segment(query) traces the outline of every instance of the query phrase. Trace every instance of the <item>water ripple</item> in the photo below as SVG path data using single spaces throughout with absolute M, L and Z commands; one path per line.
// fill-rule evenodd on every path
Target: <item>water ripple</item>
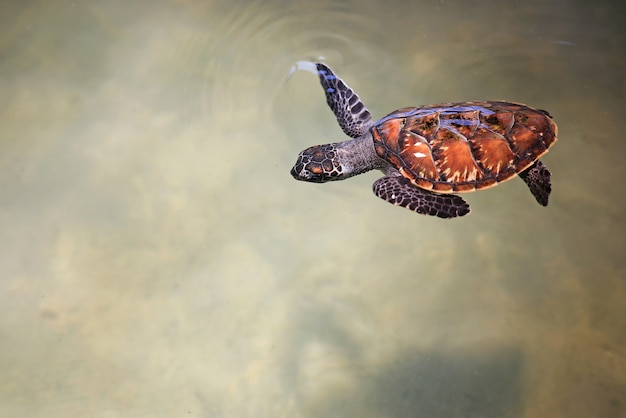
M 339 6 L 308 6 L 287 3 L 279 5 L 259 1 L 249 4 L 221 4 L 205 9 L 199 20 L 199 27 L 182 52 L 182 58 L 190 73 L 200 68 L 203 81 L 201 96 L 204 118 L 235 121 L 243 113 L 266 117 L 272 106 L 260 107 L 258 103 L 266 103 L 273 99 L 286 80 L 289 69 L 298 61 L 326 59 L 336 65 L 372 54 L 371 39 L 364 38 L 362 28 L 373 24 L 373 20 L 365 15 L 347 11 Z

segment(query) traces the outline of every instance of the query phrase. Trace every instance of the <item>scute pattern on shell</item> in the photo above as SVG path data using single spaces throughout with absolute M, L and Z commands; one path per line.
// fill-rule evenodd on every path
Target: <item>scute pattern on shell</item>
M 466 192 L 487 188 L 509 179 L 528 167 L 548 150 L 557 141 L 557 127 L 547 112 L 530 108 L 521 104 L 505 102 L 464 102 L 400 109 L 395 111 L 378 121 L 371 130 L 377 155 L 389 162 L 414 184 L 421 188 L 441 193 Z

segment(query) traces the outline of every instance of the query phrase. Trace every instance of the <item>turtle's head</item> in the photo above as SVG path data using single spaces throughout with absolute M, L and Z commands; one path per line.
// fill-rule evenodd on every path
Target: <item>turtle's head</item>
M 298 180 L 319 183 L 335 180 L 339 180 L 348 177 L 346 172 L 339 159 L 337 144 L 327 144 L 325 145 L 319 145 L 308 148 L 300 153 L 294 166 L 291 171 L 291 175 Z

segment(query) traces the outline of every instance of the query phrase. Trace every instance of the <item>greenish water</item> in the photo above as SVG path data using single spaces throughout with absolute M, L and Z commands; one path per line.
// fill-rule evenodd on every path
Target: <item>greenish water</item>
M 159 1 L 153 2 L 3 2 L 0 6 L 0 367 L 0 416 L 7 417 L 525 417 L 614 417 L 626 415 L 626 202 L 621 181 L 625 176 L 626 15 L 620 2 L 540 1 L 319 2 Z M 468 100 L 505 99 L 549 110 L 559 125 L 560 140 L 543 159 L 554 175 L 550 206 L 540 207 L 520 180 L 466 196 L 473 213 L 451 222 L 423 216 L 384 203 L 370 192 L 378 172 L 324 185 L 295 182 L 288 173 L 299 151 L 311 145 L 344 139 L 314 74 L 289 69 L 299 61 L 323 59 L 359 93 L 376 118 L 402 106 Z

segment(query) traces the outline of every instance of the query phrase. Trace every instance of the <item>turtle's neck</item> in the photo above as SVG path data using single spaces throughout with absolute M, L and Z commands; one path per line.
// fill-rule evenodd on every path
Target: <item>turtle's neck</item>
M 341 178 L 346 178 L 361 174 L 374 169 L 381 169 L 384 165 L 383 161 L 378 156 L 375 151 L 371 134 L 370 132 L 358 138 L 341 142 L 336 144 L 338 161 L 343 167 Z

